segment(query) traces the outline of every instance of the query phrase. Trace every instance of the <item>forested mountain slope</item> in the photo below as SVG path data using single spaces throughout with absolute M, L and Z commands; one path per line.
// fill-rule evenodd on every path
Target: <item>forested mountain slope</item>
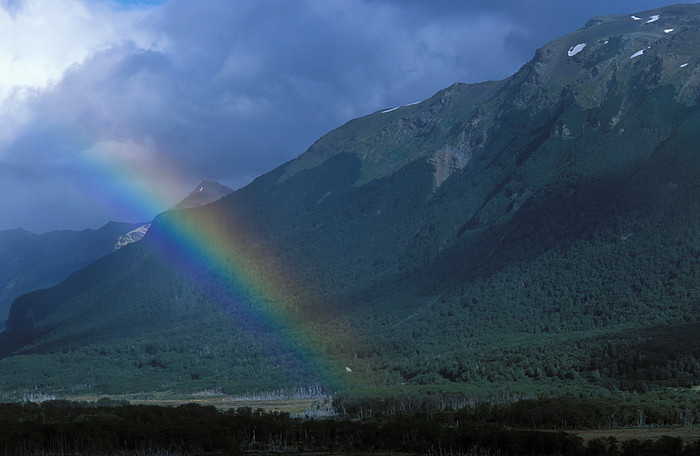
M 157 218 L 141 244 L 127 247 L 78 273 L 53 289 L 20 297 L 13 306 L 9 332 L 2 335 L 2 383 L 16 388 L 28 380 L 18 373 L 28 360 L 44 362 L 43 388 L 64 390 L 74 383 L 99 391 L 219 388 L 232 392 L 320 382 L 335 388 L 363 385 L 508 383 L 523 388 L 555 391 L 563 385 L 597 389 L 648 389 L 693 385 L 698 377 L 700 349 L 697 337 L 700 291 L 700 159 L 696 145 L 700 123 L 700 5 L 683 5 L 633 15 L 594 18 L 584 28 L 544 46 L 519 72 L 504 81 L 452 86 L 419 103 L 384 110 L 352 121 L 319 139 L 307 152 L 214 204 L 201 208 L 166 212 Z M 73 370 L 90 360 L 92 368 L 77 375 Z

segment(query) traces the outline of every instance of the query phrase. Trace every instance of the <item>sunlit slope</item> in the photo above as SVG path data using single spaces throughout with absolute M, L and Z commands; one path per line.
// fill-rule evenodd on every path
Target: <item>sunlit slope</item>
M 700 126 L 700 7 L 691 5 L 592 20 L 582 29 L 544 46 L 520 71 L 507 80 L 473 85 L 455 84 L 424 101 L 386 109 L 352 121 L 321 138 L 307 152 L 220 201 L 203 208 L 162 214 L 139 247 L 126 248 L 51 290 L 19 298 L 13 308 L 13 332 L 3 335 L 4 363 L 18 367 L 33 354 L 59 368 L 63 356 L 78 364 L 94 360 L 102 367 L 91 374 L 93 389 L 119 387 L 105 380 L 116 366 L 131 366 L 128 390 L 220 387 L 230 391 L 317 382 L 340 388 L 362 384 L 384 385 L 449 383 L 532 382 L 544 389 L 565 386 L 634 389 L 688 386 L 697 378 L 700 349 L 694 337 L 700 299 L 700 158 L 697 143 Z M 55 374 L 48 387 L 68 388 L 67 374 Z M 3 374 L 9 384 L 18 385 L 15 374 Z M 210 374 L 194 374 L 196 365 Z

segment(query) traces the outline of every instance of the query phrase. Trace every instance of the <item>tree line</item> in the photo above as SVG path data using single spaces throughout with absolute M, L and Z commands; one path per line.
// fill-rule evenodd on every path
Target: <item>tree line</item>
M 315 452 L 361 452 L 394 451 L 413 454 L 446 454 L 563 455 L 589 456 L 600 455 L 694 455 L 700 453 L 700 441 L 684 445 L 680 438 L 665 437 L 655 441 L 618 442 L 613 438 L 596 439 L 587 443 L 572 433 L 513 428 L 477 420 L 466 412 L 433 412 L 423 411 L 396 415 L 391 418 L 318 420 L 291 417 L 288 413 L 268 413 L 248 408 L 220 411 L 212 407 L 193 404 L 171 407 L 128 405 L 102 399 L 94 404 L 54 401 L 41 404 L 0 404 L 0 454 L 65 454 L 86 455 L 152 453 L 222 455 L 269 452 L 282 453 Z M 525 409 L 534 404 L 524 404 Z

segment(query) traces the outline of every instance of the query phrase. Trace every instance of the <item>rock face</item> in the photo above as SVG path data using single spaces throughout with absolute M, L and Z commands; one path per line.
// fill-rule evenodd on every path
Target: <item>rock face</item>
M 472 152 L 466 148 L 446 145 L 431 156 L 427 161 L 435 167 L 434 179 L 436 189 L 455 172 L 464 168 L 471 158 Z

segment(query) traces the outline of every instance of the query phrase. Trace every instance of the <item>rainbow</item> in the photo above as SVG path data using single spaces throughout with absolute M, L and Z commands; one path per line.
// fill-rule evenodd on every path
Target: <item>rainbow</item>
M 358 373 L 352 374 L 353 360 L 334 352 L 334 346 L 352 347 L 354 342 L 340 334 L 334 334 L 334 341 L 329 341 L 314 329 L 313 316 L 302 306 L 294 306 L 292 292 L 300 281 L 293 275 L 294 268 L 279 263 L 272 254 L 257 252 L 255 257 L 236 244 L 236 233 L 247 233 L 245 221 L 233 220 L 230 214 L 218 213 L 211 207 L 199 209 L 166 212 L 159 215 L 146 237 L 162 249 L 170 261 L 191 264 L 234 293 L 237 301 L 243 299 L 256 327 L 284 335 L 286 348 L 329 389 L 342 390 L 356 382 Z M 96 197 L 134 219 L 148 221 L 155 214 L 170 206 L 174 185 L 157 185 L 153 183 L 162 182 L 176 182 L 182 177 L 176 169 L 159 166 L 154 168 L 133 163 L 114 153 L 97 153 L 88 157 L 89 171 L 85 177 L 94 183 L 90 186 Z M 143 174 L 157 168 L 158 176 L 148 176 Z

